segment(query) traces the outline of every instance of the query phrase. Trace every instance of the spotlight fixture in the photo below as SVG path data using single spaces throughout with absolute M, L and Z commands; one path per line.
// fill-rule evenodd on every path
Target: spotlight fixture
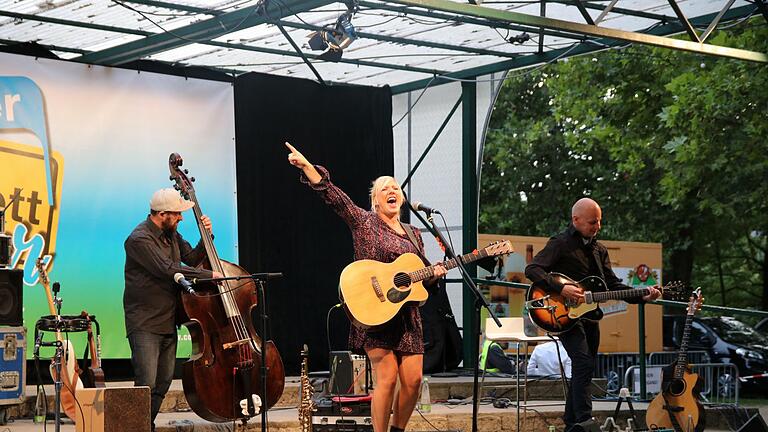
M 356 30 L 352 23 L 352 18 L 354 14 L 358 9 L 357 1 L 353 0 L 346 2 L 348 10 L 338 17 L 336 21 L 333 25 L 328 25 L 317 31 L 313 32 L 308 35 L 309 39 L 308 44 L 312 50 L 328 50 L 317 57 L 327 61 L 336 62 L 340 60 L 344 49 L 348 47 L 357 37 Z
M 519 34 L 508 38 L 508 42 L 512 44 L 522 44 L 530 40 L 531 38 L 532 37 L 528 34 L 524 32 L 524 33 Z

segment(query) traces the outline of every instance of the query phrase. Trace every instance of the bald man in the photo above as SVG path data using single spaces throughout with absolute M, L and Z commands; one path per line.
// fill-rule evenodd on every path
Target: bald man
M 609 290 L 630 289 L 614 273 L 611 267 L 607 248 L 595 239 L 601 227 L 602 211 L 597 202 L 588 198 L 582 198 L 573 205 L 571 215 L 571 222 L 566 230 L 550 239 L 546 245 L 525 269 L 526 276 L 536 285 L 542 286 L 551 292 L 558 293 L 573 301 L 584 301 L 584 291 L 577 286 L 568 284 L 562 285 L 551 277 L 550 272 L 562 273 L 577 281 L 590 276 L 598 276 L 606 282 Z M 599 322 L 580 320 L 572 329 L 559 335 L 560 339 L 572 362 L 572 373 L 563 420 L 566 425 L 566 431 L 580 430 L 578 424 L 591 419 L 592 406 L 590 385 L 595 366 L 600 339 Z M 643 297 L 642 301 L 654 300 L 660 296 L 660 292 L 652 287 L 649 295 Z

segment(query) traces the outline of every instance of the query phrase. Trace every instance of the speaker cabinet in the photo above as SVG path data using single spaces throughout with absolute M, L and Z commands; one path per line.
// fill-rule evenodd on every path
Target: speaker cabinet
M 120 432 L 124 431 L 139 432 L 151 432 L 151 411 L 150 390 L 148 386 L 138 387 L 83 388 L 77 390 L 77 397 L 83 412 L 83 416 L 77 416 L 76 427 L 76 432 Z
M 365 357 L 353 354 L 349 351 L 330 351 L 330 377 L 329 390 L 331 394 L 339 395 L 350 394 L 358 395 L 367 393 L 366 382 L 367 377 L 370 373 Z
M 0 269 L 0 325 L 7 326 L 22 326 L 23 322 L 23 303 L 22 292 L 23 284 L 22 280 L 23 276 L 23 270 L 19 269 Z
M 758 412 L 749 419 L 737 432 L 768 432 L 768 426 L 765 421 L 762 417 L 760 413 Z

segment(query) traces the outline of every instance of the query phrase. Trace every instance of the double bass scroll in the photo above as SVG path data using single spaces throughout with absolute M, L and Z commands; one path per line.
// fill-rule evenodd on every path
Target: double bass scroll
M 283 392 L 285 381 L 284 369 L 281 357 L 272 341 L 263 341 L 257 333 L 252 322 L 252 312 L 257 304 L 257 289 L 254 281 L 246 277 L 239 281 L 224 280 L 217 284 L 202 284 L 197 291 L 212 291 L 218 294 L 197 296 L 182 291 L 182 303 L 189 320 L 185 325 L 188 329 L 192 339 L 192 353 L 189 360 L 183 364 L 182 381 L 186 398 L 190 406 L 197 415 L 212 422 L 225 422 L 239 419 L 244 421 L 257 414 L 260 408 L 269 409 L 278 401 Z M 183 163 L 181 156 L 173 152 L 168 160 L 171 177 L 182 196 L 194 203 L 193 211 L 207 258 L 206 267 L 227 277 L 251 275 L 246 270 L 235 264 L 220 259 L 213 243 L 213 237 L 200 221 L 203 214 L 192 184 L 194 178 L 187 177 L 188 171 L 180 169 Z M 262 376 L 262 354 L 265 359 L 266 376 Z M 266 381 L 266 392 L 262 391 L 262 379 Z

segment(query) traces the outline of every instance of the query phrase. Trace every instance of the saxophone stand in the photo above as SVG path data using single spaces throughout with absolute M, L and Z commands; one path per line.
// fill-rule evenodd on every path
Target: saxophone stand
M 409 201 L 405 200 L 412 212 L 435 237 L 444 250 L 445 255 L 450 259 L 455 261 L 465 284 L 475 297 L 474 308 L 474 320 L 473 324 L 476 333 L 469 335 L 471 341 L 478 341 L 481 332 L 480 327 L 480 312 L 484 306 L 487 310 L 490 316 L 495 322 L 498 327 L 503 326 L 491 309 L 489 304 L 477 287 L 461 261 L 456 256 L 454 252 L 434 222 L 432 210 L 427 212 L 427 220 L 425 221 L 412 206 Z M 477 432 L 478 428 L 477 424 L 479 397 L 479 378 L 478 343 L 472 343 L 473 350 L 472 355 L 474 359 L 473 400 L 472 425 L 472 432 Z

